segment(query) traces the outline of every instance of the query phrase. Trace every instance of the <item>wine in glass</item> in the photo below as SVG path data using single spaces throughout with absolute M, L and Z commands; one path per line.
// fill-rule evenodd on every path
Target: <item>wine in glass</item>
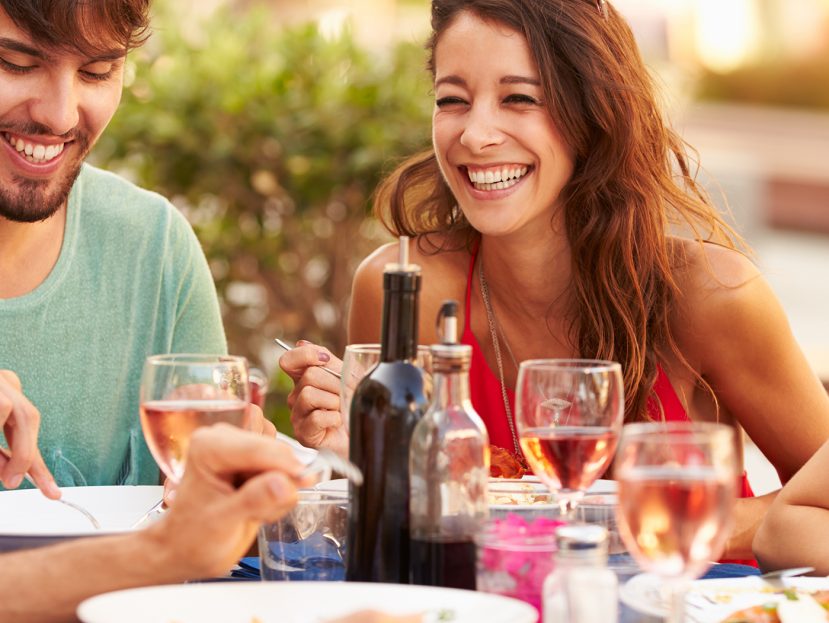
M 143 368 L 140 392 L 140 416 L 143 433 L 152 455 L 165 475 L 175 483 L 181 482 L 191 435 L 197 428 L 223 422 L 243 428 L 248 427 L 250 392 L 247 361 L 242 357 L 217 355 L 169 354 L 148 357 Z
M 737 488 L 737 466 L 734 428 L 724 424 L 700 422 L 652 422 L 626 425 L 622 433 L 614 472 L 619 483 L 618 523 L 622 539 L 630 552 L 642 568 L 662 578 L 670 607 L 668 623 L 683 622 L 685 587 L 689 581 L 698 577 L 721 555 L 730 530 Z
M 520 364 L 516 392 L 516 421 L 520 444 L 527 460 L 536 475 L 555 493 L 564 518 L 572 519 L 575 508 L 587 489 L 602 475 L 612 459 L 624 418 L 624 388 L 620 365 L 616 362 L 597 360 L 542 359 L 525 361 Z

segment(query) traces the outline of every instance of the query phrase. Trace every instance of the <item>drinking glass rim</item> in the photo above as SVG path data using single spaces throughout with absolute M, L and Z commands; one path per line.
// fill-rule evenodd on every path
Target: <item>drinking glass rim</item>
M 548 533 L 534 534 L 526 534 L 526 530 L 518 528 L 507 535 L 493 525 L 487 525 L 473 537 L 477 547 L 482 548 L 526 552 L 538 552 L 555 550 L 557 542 L 554 529 Z
M 590 373 L 595 372 L 617 371 L 621 372 L 621 364 L 615 361 L 598 359 L 566 358 L 562 359 L 554 358 L 543 358 L 539 359 L 531 359 L 520 362 L 519 369 L 525 369 L 529 368 L 538 369 L 583 370 Z
M 340 505 L 349 502 L 349 495 L 347 491 L 340 492 L 340 491 L 312 489 L 299 489 L 297 492 L 297 505 Z M 312 495 L 318 496 L 315 500 Z
M 376 351 L 379 353 L 381 346 L 379 343 L 356 343 L 354 344 L 347 344 L 346 349 L 359 354 L 373 353 Z M 420 344 L 417 347 L 419 352 L 430 352 L 430 345 Z
M 672 439 L 681 440 L 687 443 L 688 435 L 694 436 L 714 434 L 718 436 L 725 435 L 735 439 L 734 427 L 728 424 L 720 422 L 676 421 L 669 422 L 637 422 L 624 425 L 620 435 L 620 444 L 626 440 L 652 435 L 660 435 L 668 444 Z M 687 433 L 681 437 L 671 437 L 675 433 Z
M 243 356 L 216 354 L 178 353 L 168 353 L 164 354 L 151 355 L 146 358 L 146 364 L 162 366 L 201 363 L 209 364 L 218 363 L 226 363 L 230 364 L 237 363 L 247 365 L 247 359 Z

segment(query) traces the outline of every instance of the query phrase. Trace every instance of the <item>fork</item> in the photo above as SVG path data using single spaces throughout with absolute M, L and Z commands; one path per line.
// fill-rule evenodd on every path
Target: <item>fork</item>
M 326 476 L 320 480 L 328 480 L 332 471 L 339 473 L 358 486 L 363 483 L 363 474 L 357 466 L 348 460 L 341 457 L 330 449 L 320 449 L 315 457 L 304 469 L 300 474 L 300 478 L 319 472 Z M 163 512 L 164 500 L 162 499 L 155 504 L 132 525 L 130 529 L 135 529 L 155 514 Z
M 74 509 L 84 515 L 90 522 L 96 530 L 100 530 L 101 526 L 98 520 L 85 508 L 79 505 L 62 498 L 58 498 L 60 499 L 54 500 Z M 28 472 L 24 474 L 25 481 L 37 488 L 37 485 Z M 0 446 L 0 453 L 8 459 L 12 458 L 10 452 L 4 447 Z
M 162 496 L 162 499 L 157 502 L 149 509 L 135 522 L 130 526 L 130 529 L 135 529 L 146 521 L 155 514 L 160 514 L 164 512 L 165 501 Z
M 364 479 L 361 470 L 352 462 L 342 457 L 332 450 L 325 448 L 320 448 L 317 455 L 300 474 L 300 478 L 316 472 L 326 473 L 330 477 L 331 471 L 337 472 L 354 484 L 358 486 L 362 485 Z
M 293 350 L 295 347 L 290 346 L 289 344 L 279 338 L 275 338 L 274 341 L 280 347 L 287 351 Z M 324 366 L 320 365 L 319 367 L 339 379 L 342 379 L 342 375 L 338 372 L 334 370 Z

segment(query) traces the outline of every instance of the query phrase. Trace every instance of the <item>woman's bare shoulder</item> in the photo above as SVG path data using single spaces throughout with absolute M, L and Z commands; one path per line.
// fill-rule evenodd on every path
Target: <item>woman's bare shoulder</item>
M 760 272 L 754 263 L 743 253 L 738 250 L 712 243 L 702 243 L 693 240 L 673 238 L 676 262 L 675 278 L 682 292 L 690 295 L 707 296 L 719 293 L 726 294 L 740 288 L 761 277 Z
M 673 312 L 674 325 L 679 337 L 691 351 L 708 350 L 708 345 L 717 344 L 724 345 L 747 339 L 748 334 L 764 332 L 772 327 L 781 333 L 787 322 L 781 307 L 771 288 L 756 265 L 744 254 L 736 250 L 713 244 L 684 240 L 678 242 L 677 267 L 674 274 L 679 293 Z

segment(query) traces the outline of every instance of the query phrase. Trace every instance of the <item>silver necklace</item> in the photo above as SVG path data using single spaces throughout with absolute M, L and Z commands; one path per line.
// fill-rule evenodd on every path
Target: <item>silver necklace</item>
M 479 280 L 481 293 L 487 316 L 491 339 L 494 349 L 500 384 L 501 392 L 507 419 L 514 445 L 515 452 L 521 457 L 522 453 L 516 432 L 515 425 L 507 394 L 498 334 L 498 326 L 494 312 L 490 302 L 488 285 L 484 275 L 482 259 L 479 263 Z M 518 364 L 501 329 L 501 334 L 506 348 L 514 364 L 518 370 Z

